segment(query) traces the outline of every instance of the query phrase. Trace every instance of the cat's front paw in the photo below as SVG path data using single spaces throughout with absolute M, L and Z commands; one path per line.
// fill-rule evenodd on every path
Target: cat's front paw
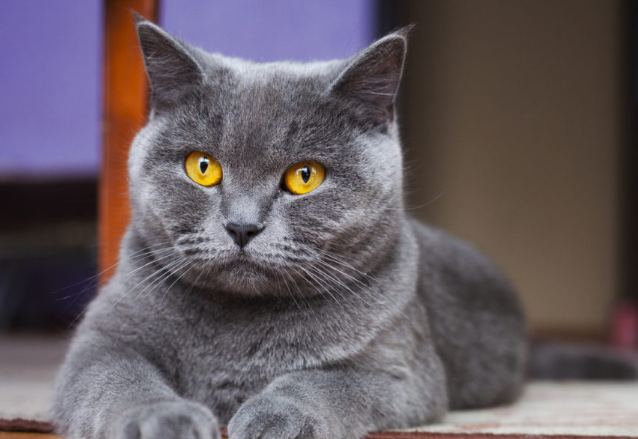
M 117 426 L 118 431 L 115 437 L 119 439 L 221 439 L 218 421 L 209 409 L 198 403 L 183 401 L 161 402 L 141 406 L 124 414 Z
M 249 400 L 241 406 L 228 425 L 228 433 L 230 438 L 235 439 L 337 439 L 328 432 L 327 426 L 323 424 L 320 413 L 312 414 L 289 398 L 284 396 L 272 395 L 265 396 L 261 395 Z

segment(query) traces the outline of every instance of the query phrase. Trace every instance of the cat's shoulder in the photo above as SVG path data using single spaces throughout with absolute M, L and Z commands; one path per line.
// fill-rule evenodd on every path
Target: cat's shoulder
M 413 218 L 409 218 L 409 223 L 415 235 L 422 252 L 430 253 L 447 252 L 459 252 L 480 253 L 472 244 L 446 231 Z
M 454 271 L 465 276 L 474 274 L 478 276 L 503 277 L 502 273 L 493 260 L 469 242 L 450 233 L 412 218 L 410 222 L 418 243 L 421 269 Z

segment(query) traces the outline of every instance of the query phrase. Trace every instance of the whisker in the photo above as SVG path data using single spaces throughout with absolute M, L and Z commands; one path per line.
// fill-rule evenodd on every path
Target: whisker
M 154 294 L 164 283 L 170 276 L 175 274 L 177 270 L 183 268 L 188 262 L 184 263 L 183 261 L 174 261 L 174 262 L 163 267 L 156 271 L 156 273 L 160 273 L 163 271 L 167 271 L 159 278 L 153 281 L 133 299 L 133 303 L 139 299 L 149 287 L 152 287 L 146 295 Z M 114 342 L 114 347 L 121 337 L 123 333 L 131 319 L 131 315 L 127 316 L 127 317 L 120 330 L 120 333 Z M 174 271 L 167 268 L 176 262 L 179 267 Z
M 127 274 L 123 276 L 122 281 L 128 279 L 133 276 L 134 273 L 157 261 L 165 259 L 172 256 L 171 254 L 155 259 L 149 262 Z M 88 310 L 89 306 L 87 305 L 72 321 L 69 325 L 69 328 L 73 326 Z M 124 293 L 122 297 L 116 301 L 106 314 L 108 314 L 112 308 L 124 298 L 129 293 Z M 136 287 L 146 280 L 148 277 L 139 282 L 134 288 Z M 155 274 L 156 272 L 152 273 Z
M 328 252 L 327 254 L 324 250 L 324 256 L 328 259 L 340 265 L 350 269 L 360 274 L 365 277 L 370 279 L 375 280 L 374 278 L 367 273 L 360 270 L 348 263 L 343 261 L 335 254 Z M 321 249 L 318 250 L 322 251 Z
M 121 264 L 124 261 L 119 261 L 114 264 L 98 273 L 87 278 L 81 281 L 75 283 L 50 292 L 47 294 L 55 294 L 68 289 L 82 284 L 86 282 L 90 282 L 81 292 L 54 299 L 58 301 L 64 300 L 74 296 L 80 295 L 84 293 L 90 288 L 96 284 L 93 281 L 97 280 L 100 276 L 111 270 Z M 127 256 L 127 260 L 131 260 L 138 259 L 153 251 L 148 249 L 151 247 L 146 247 L 137 251 L 128 257 Z M 158 251 L 169 250 L 167 249 L 160 249 Z M 139 253 L 143 252 L 146 251 L 146 253 L 140 255 Z M 163 244 L 157 244 L 162 246 Z
M 445 189 L 442 191 L 432 199 L 429 201 L 420 205 L 412 207 L 404 208 L 383 208 L 383 210 L 394 211 L 412 211 L 417 210 L 430 205 L 437 201 L 440 198 L 447 192 L 447 189 Z
M 160 305 L 162 304 L 164 299 L 170 290 L 175 284 L 177 282 L 185 275 L 194 267 L 194 263 L 189 261 L 186 262 L 190 263 L 190 267 L 173 281 L 173 282 L 167 289 L 162 297 L 160 301 Z M 184 265 L 182 268 L 176 270 L 180 270 L 184 268 Z
M 287 282 L 281 273 L 280 270 L 274 270 L 277 275 L 278 279 L 281 279 L 284 283 L 288 292 L 289 295 L 294 302 L 297 308 L 301 311 L 303 311 L 303 310 L 300 305 L 295 298 L 290 289 Z
M 345 312 L 346 310 L 345 309 L 339 300 L 331 293 L 329 289 L 328 289 L 319 282 L 318 281 L 315 275 L 302 267 L 304 266 L 299 265 L 298 267 L 306 273 L 307 273 L 311 280 L 310 283 L 313 285 L 317 285 L 324 289 L 324 291 L 342 308 Z M 317 288 L 317 291 L 320 292 L 319 288 Z
M 181 302 L 183 303 L 188 297 L 191 291 L 197 283 L 201 277 L 205 270 L 201 270 L 195 281 L 191 283 L 184 296 Z M 209 273 L 212 267 L 213 266 L 209 266 L 207 270 L 207 273 Z
M 114 302 L 104 315 L 100 325 L 104 320 L 110 313 L 119 303 L 139 286 L 154 277 L 158 275 L 161 277 L 163 271 L 167 270 L 167 267 L 174 266 L 182 262 L 180 259 L 171 262 L 165 266 L 163 266 L 153 272 L 140 281 L 134 286 L 126 291 L 119 299 Z M 142 293 L 146 291 L 149 287 L 153 285 L 155 281 L 153 281 L 143 289 L 141 293 L 136 296 L 133 301 L 134 302 L 139 298 Z M 137 271 L 155 262 L 157 262 L 154 260 L 135 270 Z M 170 254 L 162 259 L 172 256 Z
M 341 274 L 347 277 L 353 281 L 360 285 L 364 288 L 369 288 L 369 285 L 367 285 L 362 282 L 358 279 L 333 266 L 320 259 L 317 259 L 317 262 L 331 269 L 336 271 Z M 363 275 L 373 280 L 375 280 L 373 278 L 364 273 L 360 273 Z
M 364 300 L 364 298 L 358 294 L 353 290 L 344 282 L 340 279 L 333 275 L 332 275 L 326 271 L 322 270 L 318 267 L 313 267 L 315 271 L 321 274 L 323 278 L 327 280 L 328 282 L 332 281 L 335 287 L 342 287 L 349 291 L 353 295 L 360 300 Z M 339 293 L 342 298 L 346 297 Z M 335 290 L 338 291 L 340 290 Z

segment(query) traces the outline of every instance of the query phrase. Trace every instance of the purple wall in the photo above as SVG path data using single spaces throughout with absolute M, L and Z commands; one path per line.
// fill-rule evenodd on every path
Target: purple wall
M 1 0 L 0 5 L 0 178 L 43 178 L 84 174 L 94 175 L 99 167 L 100 123 L 101 112 L 102 0 Z M 258 0 L 161 0 L 160 21 L 170 32 L 208 50 L 259 61 L 269 61 L 281 59 L 306 60 L 346 57 L 370 43 L 373 33 L 373 2 L 369 0 L 333 0 L 311 1 L 287 0 L 270 1 Z
M 0 179 L 11 176 L 40 178 L 58 174 L 81 173 L 95 173 L 98 168 L 101 66 L 101 0 L 28 0 L 2 0 L 0 4 Z
M 270 1 L 258 0 L 191 0 L 187 2 L 180 0 L 161 0 L 160 23 L 170 32 L 193 44 L 210 51 L 257 61 L 272 61 L 285 59 L 304 61 L 347 57 L 371 43 L 374 33 L 374 2 L 370 0 L 333 0 L 311 1 L 287 0 Z

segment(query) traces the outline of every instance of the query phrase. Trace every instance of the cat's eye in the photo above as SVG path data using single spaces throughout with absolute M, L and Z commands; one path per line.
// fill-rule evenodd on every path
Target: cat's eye
M 315 162 L 303 162 L 293 166 L 287 170 L 284 176 L 284 183 L 287 190 L 294 194 L 299 195 L 307 193 L 315 189 L 324 181 L 325 175 L 325 170 L 321 165 Z
M 223 173 L 221 167 L 217 161 L 207 154 L 200 152 L 192 152 L 187 156 L 185 163 L 185 171 L 190 178 L 197 183 L 204 186 L 212 186 L 217 184 L 221 181 Z

